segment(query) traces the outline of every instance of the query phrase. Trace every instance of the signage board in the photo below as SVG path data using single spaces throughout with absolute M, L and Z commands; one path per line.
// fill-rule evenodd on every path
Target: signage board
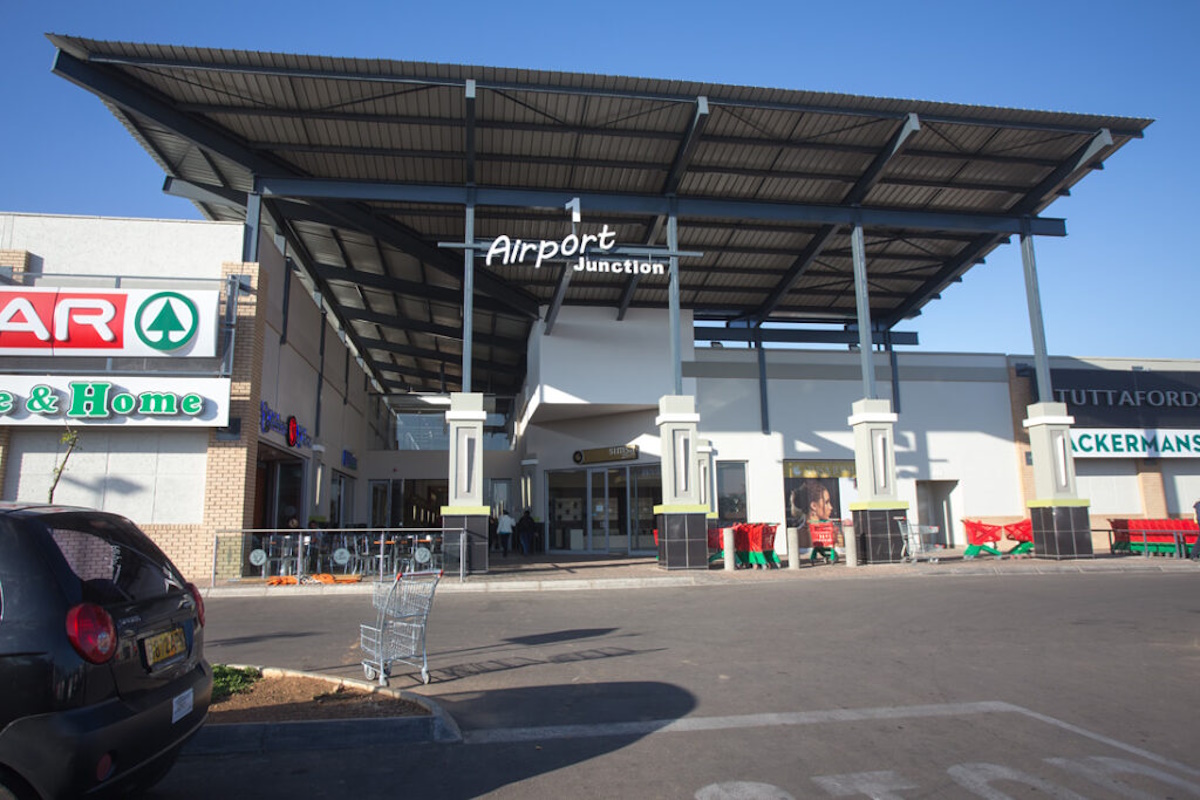
M 60 424 L 85 425 L 200 427 L 225 427 L 228 423 L 231 380 L 224 378 L 123 377 L 111 376 L 14 376 L 0 376 L 0 425 L 19 426 L 43 426 Z
M 1109 429 L 1091 428 L 1079 429 L 1071 428 L 1072 455 L 1077 458 L 1200 458 L 1200 430 L 1174 429 Z
M 311 435 L 305 426 L 301 425 L 295 416 L 289 416 L 285 418 L 278 412 L 270 407 L 266 401 L 261 401 L 260 406 L 260 430 L 264 433 L 276 432 L 282 436 L 289 447 L 312 447 Z
M 1066 404 L 1068 413 L 1075 419 L 1073 426 L 1081 428 L 1117 428 L 1140 429 L 1175 428 L 1200 428 L 1200 372 L 1164 371 L 1069 370 L 1060 369 L 1051 371 L 1054 400 Z
M 572 458 L 576 464 L 587 464 L 631 460 L 636 460 L 639 455 L 639 447 L 635 445 L 622 445 L 612 447 L 591 449 L 575 451 Z
M 89 356 L 212 357 L 216 351 L 219 294 L 216 290 L 166 291 L 145 289 L 0 288 L 0 355 Z

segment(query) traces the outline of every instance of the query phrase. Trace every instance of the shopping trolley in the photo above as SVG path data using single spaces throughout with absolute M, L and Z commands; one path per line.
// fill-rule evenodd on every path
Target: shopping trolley
M 836 564 L 838 557 L 836 546 L 837 540 L 837 524 L 831 521 L 821 522 L 808 522 L 811 545 L 809 560 L 811 564 L 815 564 L 818 557 L 822 557 L 829 564 Z
M 936 541 L 939 531 L 938 526 L 920 525 L 911 525 L 906 518 L 898 517 L 895 520 L 904 541 L 902 556 L 903 562 L 916 563 L 923 559 L 936 564 L 940 557 L 942 545 Z
M 966 559 L 973 558 L 983 553 L 989 554 L 998 558 L 1002 557 L 1002 553 L 992 545 L 1000 541 L 1001 533 L 1003 529 L 1001 525 L 990 524 L 975 520 L 963 519 L 963 525 L 967 536 L 968 546 L 962 556 Z
M 441 571 L 405 573 L 393 581 L 381 581 L 374 586 L 373 605 L 377 612 L 375 624 L 362 624 L 360 645 L 364 655 L 362 663 L 366 680 L 374 680 L 377 676 L 380 686 L 386 686 L 392 663 L 399 662 L 420 668 L 423 683 L 429 683 L 426 650 L 426 623 L 437 585 L 442 575 Z

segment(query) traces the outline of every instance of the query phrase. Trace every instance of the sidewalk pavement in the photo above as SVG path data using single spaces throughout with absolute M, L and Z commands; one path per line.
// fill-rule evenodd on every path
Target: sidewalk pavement
M 1056 560 L 1043 558 L 998 558 L 990 556 L 964 558 L 962 548 L 941 550 L 937 562 L 859 565 L 851 568 L 843 560 L 831 565 L 819 560 L 814 566 L 804 556 L 798 569 L 789 568 L 785 559 L 779 569 L 742 569 L 727 571 L 720 560 L 703 570 L 668 570 L 660 568 L 653 556 L 622 557 L 561 553 L 501 556 L 492 552 L 488 572 L 469 574 L 461 579 L 457 573 L 447 573 L 439 584 L 438 593 L 521 592 L 657 588 L 730 583 L 756 583 L 786 580 L 827 580 L 979 575 L 1029 575 L 1120 572 L 1200 572 L 1199 562 L 1163 556 L 1097 554 L 1090 558 Z M 375 579 L 368 575 L 362 582 L 336 584 L 306 583 L 298 585 L 268 586 L 261 578 L 230 581 L 202 588 L 203 595 L 214 597 L 346 595 L 371 592 Z

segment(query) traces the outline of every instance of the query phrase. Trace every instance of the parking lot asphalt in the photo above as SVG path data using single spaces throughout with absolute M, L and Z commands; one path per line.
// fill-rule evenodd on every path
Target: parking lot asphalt
M 430 685 L 401 667 L 390 683 L 444 711 L 457 736 L 413 738 L 385 725 L 296 723 L 235 747 L 217 725 L 204 734 L 225 739 L 224 751 L 189 750 L 155 797 L 209 797 L 192 785 L 201 775 L 242 796 L 386 796 L 399 782 L 416 796 L 488 797 L 816 797 L 849 795 L 947 797 L 986 796 L 990 783 L 1012 780 L 1087 797 L 1200 795 L 1200 776 L 1191 755 L 1200 743 L 1192 718 L 1200 700 L 1195 620 L 1200 612 L 1200 563 L 1126 555 L 1077 561 L 943 559 L 937 564 L 803 567 L 796 570 L 716 570 L 684 575 L 659 570 L 652 560 L 531 558 L 483 575 L 445 578 L 430 618 Z M 356 625 L 370 608 L 365 586 L 222 587 L 210 592 L 209 660 L 288 667 L 312 674 L 362 679 Z M 1138 796 L 1095 788 L 1115 771 L 1134 772 Z

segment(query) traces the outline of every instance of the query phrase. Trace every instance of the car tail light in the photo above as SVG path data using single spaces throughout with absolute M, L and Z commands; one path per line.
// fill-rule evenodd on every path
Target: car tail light
M 187 587 L 195 601 L 197 618 L 200 626 L 204 628 L 205 622 L 205 611 L 204 602 L 199 590 L 195 584 L 188 582 Z
M 112 658 L 117 648 L 117 640 L 114 622 L 110 614 L 100 606 L 88 603 L 84 603 L 76 606 L 69 610 L 66 621 L 67 636 L 74 649 L 86 660 L 95 664 L 102 664 Z

